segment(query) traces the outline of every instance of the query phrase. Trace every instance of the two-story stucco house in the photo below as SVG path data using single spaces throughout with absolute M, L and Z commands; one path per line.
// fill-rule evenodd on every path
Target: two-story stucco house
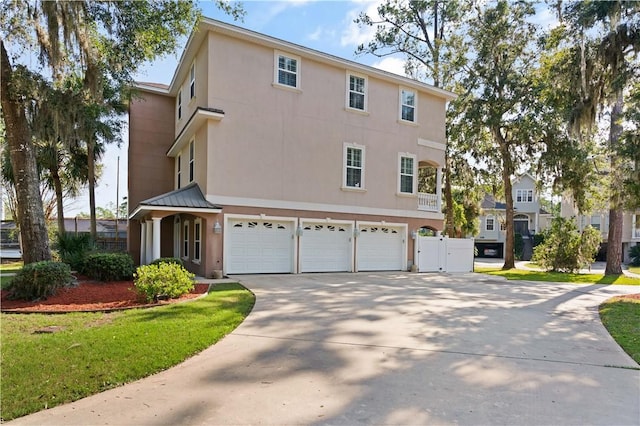
M 522 235 L 525 242 L 525 257 L 530 258 L 532 248 L 531 235 L 549 227 L 552 215 L 541 208 L 539 194 L 536 185 L 536 181 L 530 174 L 526 173 L 512 178 L 512 194 L 514 205 L 514 233 Z M 491 195 L 486 195 L 481 204 L 480 231 L 476 239 L 476 246 L 478 250 L 478 255 L 482 257 L 503 257 L 506 232 L 504 223 L 505 219 L 506 204 L 495 200 Z
M 161 256 L 181 257 L 192 272 L 208 277 L 218 270 L 226 274 L 346 271 L 405 270 L 413 264 L 413 233 L 423 227 L 442 231 L 444 217 L 441 211 L 441 178 L 445 160 L 445 106 L 455 95 L 419 82 L 221 22 L 204 18 L 189 40 L 169 87 L 145 82 L 138 85 L 140 96 L 131 103 L 129 129 L 129 250 L 141 265 Z M 418 176 L 429 176 L 430 187 L 425 193 L 423 180 L 419 185 Z

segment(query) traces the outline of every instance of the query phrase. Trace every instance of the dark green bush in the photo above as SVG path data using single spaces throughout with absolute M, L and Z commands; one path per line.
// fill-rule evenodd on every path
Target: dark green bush
M 157 265 L 161 263 L 170 263 L 179 265 L 183 267 L 184 267 L 184 265 L 183 260 L 178 258 L 172 257 L 162 257 L 164 258 L 159 258 L 154 260 L 149 264 L 152 265 Z
M 57 240 L 55 248 L 57 249 L 61 261 L 70 265 L 72 270 L 84 273 L 84 266 L 87 256 L 96 249 L 95 244 L 90 234 L 83 233 L 81 234 L 68 232 L 64 233 L 58 233 Z
M 540 245 L 538 244 L 542 244 L 544 241 L 544 234 L 542 233 L 538 233 L 533 236 L 533 245 L 534 247 Z
M 640 244 L 636 244 L 635 246 L 631 247 L 629 254 L 631 259 L 631 264 L 634 266 L 640 266 Z
M 195 275 L 189 272 L 181 266 L 176 263 L 161 263 L 142 266 L 138 267 L 134 279 L 136 290 L 150 302 L 157 301 L 159 297 L 175 298 L 188 293 L 194 288 L 194 283 L 193 279 Z
M 522 260 L 524 248 L 524 243 L 522 235 L 518 233 L 517 232 L 514 236 L 514 246 L 515 258 L 518 260 Z
M 61 262 L 43 261 L 35 263 L 26 264 L 16 275 L 12 280 L 8 288 L 11 299 L 18 299 L 33 300 L 42 299 L 55 294 L 58 289 L 71 284 L 74 282 L 69 265 Z
M 134 266 L 133 261 L 130 255 L 126 253 L 95 253 L 87 256 L 84 269 L 84 273 L 93 279 L 103 281 L 116 281 L 129 280 L 133 276 L 134 270 Z

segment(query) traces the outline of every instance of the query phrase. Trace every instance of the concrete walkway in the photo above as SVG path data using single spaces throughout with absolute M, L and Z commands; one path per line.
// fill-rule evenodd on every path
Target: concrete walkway
M 598 304 L 615 294 L 639 293 L 638 287 L 509 282 L 497 277 L 475 274 L 454 275 L 379 273 L 245 276 L 240 278 L 257 296 L 256 308 L 242 325 L 222 341 L 176 367 L 143 380 L 69 404 L 22 418 L 10 424 L 110 425 L 243 424 L 422 424 L 637 425 L 640 421 L 640 371 L 637 364 L 619 348 L 598 320 Z

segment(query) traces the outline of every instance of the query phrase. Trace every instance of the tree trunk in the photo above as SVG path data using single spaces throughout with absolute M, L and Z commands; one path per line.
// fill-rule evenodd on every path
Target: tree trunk
M 618 149 L 619 141 L 623 131 L 622 122 L 624 99 L 622 91 L 619 91 L 614 105 L 611 112 L 611 119 L 609 139 L 609 149 L 611 158 L 610 162 L 611 166 L 611 192 L 609 218 L 609 227 L 607 247 L 607 255 L 605 275 L 618 275 L 622 274 L 622 269 L 621 265 L 622 257 L 622 243 L 623 209 L 621 197 L 622 189 L 618 187 L 621 185 L 622 179 L 618 174 L 620 170 L 619 163 L 619 151 Z
M 504 264 L 502 269 L 506 270 L 515 268 L 514 229 L 513 219 L 514 213 L 513 199 L 511 178 L 514 172 L 514 169 L 508 144 L 501 132 L 499 128 L 492 131 L 496 141 L 498 144 L 503 163 L 502 174 L 506 207 L 505 216 L 505 224 L 506 230 L 504 250 Z
M 56 198 L 57 219 L 58 227 L 58 233 L 62 234 L 66 233 L 64 219 L 63 194 L 63 190 L 61 180 L 59 174 L 59 169 L 51 170 L 50 171 L 53 181 Z
M 17 218 L 21 235 L 23 260 L 25 264 L 47 260 L 51 260 L 51 256 L 43 206 L 40 191 L 40 182 L 37 168 L 36 155 L 24 109 L 19 100 L 12 91 L 12 85 L 13 71 L 3 41 L 0 39 L 0 97 L 5 124 L 6 135 L 14 177 L 14 181 L 17 203 Z
M 450 237 L 454 237 L 454 217 L 453 200 L 451 180 L 450 163 L 451 162 L 448 153 L 448 147 L 445 154 L 445 188 L 446 216 L 446 235 Z
M 89 193 L 90 215 L 90 233 L 93 240 L 97 241 L 97 227 L 96 214 L 95 191 L 95 142 L 92 135 L 87 141 L 88 169 L 88 187 Z

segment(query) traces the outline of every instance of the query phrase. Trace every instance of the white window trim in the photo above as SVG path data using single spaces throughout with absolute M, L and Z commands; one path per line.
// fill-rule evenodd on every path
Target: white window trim
M 179 154 L 176 158 L 176 169 L 177 167 L 176 176 L 176 188 L 180 190 L 182 183 L 182 181 L 181 174 L 182 176 L 181 159 L 182 156 Z
M 345 103 L 345 108 L 349 111 L 354 112 L 363 113 L 368 115 L 368 87 L 369 89 L 368 77 L 365 75 L 346 70 L 346 80 Z M 360 109 L 351 107 L 349 103 L 350 101 L 350 77 L 352 76 L 364 79 L 364 109 Z
M 193 245 L 194 247 L 193 252 L 194 258 L 192 259 L 192 263 L 199 264 L 201 263 L 202 253 L 202 219 L 199 218 L 194 220 L 194 240 Z M 196 250 L 196 243 L 199 243 L 199 250 Z
M 365 171 L 366 167 L 366 151 L 365 146 L 353 143 L 344 143 L 343 148 L 343 164 L 342 171 L 343 169 L 342 185 L 341 190 L 362 192 L 366 191 L 366 183 L 365 179 L 366 175 Z M 357 187 L 347 186 L 347 154 L 348 148 L 360 149 L 362 153 L 361 180 L 361 186 Z
M 496 231 L 495 230 L 495 216 L 493 215 L 487 215 L 485 221 L 485 231 L 490 232 Z M 490 218 L 492 222 L 492 229 L 489 229 L 488 225 Z
M 182 118 L 182 88 L 178 91 L 177 100 L 177 105 L 176 109 L 177 113 L 177 118 L 179 122 Z
M 273 86 L 279 88 L 293 91 L 297 92 L 301 92 L 301 59 L 299 56 L 287 53 L 282 51 L 274 50 L 274 75 Z M 296 61 L 296 86 L 290 86 L 279 82 L 279 57 L 282 56 Z
M 195 85 L 196 81 L 196 76 L 195 59 L 191 64 L 189 70 L 189 86 L 190 100 L 192 100 L 196 98 L 196 89 Z
M 179 258 L 181 257 L 182 236 L 181 231 L 182 233 L 182 227 L 181 218 L 179 214 L 175 216 L 174 223 L 174 257 Z
M 183 231 L 182 242 L 182 259 L 184 260 L 188 260 L 189 256 L 189 222 L 190 221 L 187 220 L 183 221 L 182 229 Z
M 399 91 L 399 106 L 398 117 L 399 121 L 403 123 L 415 125 L 417 124 L 418 104 L 418 92 L 415 90 L 400 86 Z M 403 91 L 408 92 L 412 92 L 414 95 L 414 103 L 413 107 L 414 111 L 414 121 L 404 119 L 402 115 L 403 109 L 403 102 L 402 95 Z
M 188 152 L 189 164 L 189 179 L 188 183 L 194 182 L 195 178 L 195 141 L 193 138 L 189 143 L 188 147 L 189 153 Z
M 516 202 L 521 203 L 533 203 L 535 200 L 534 193 L 533 189 L 517 189 L 516 192 Z M 531 194 L 531 201 L 528 200 L 528 195 Z M 520 199 L 520 201 L 517 200 Z
M 397 165 L 398 169 L 397 178 L 397 195 L 417 195 L 417 156 L 414 154 L 403 152 L 400 153 L 398 153 Z M 403 192 L 401 183 L 402 171 L 402 158 L 410 158 L 413 160 L 412 181 L 412 192 Z

